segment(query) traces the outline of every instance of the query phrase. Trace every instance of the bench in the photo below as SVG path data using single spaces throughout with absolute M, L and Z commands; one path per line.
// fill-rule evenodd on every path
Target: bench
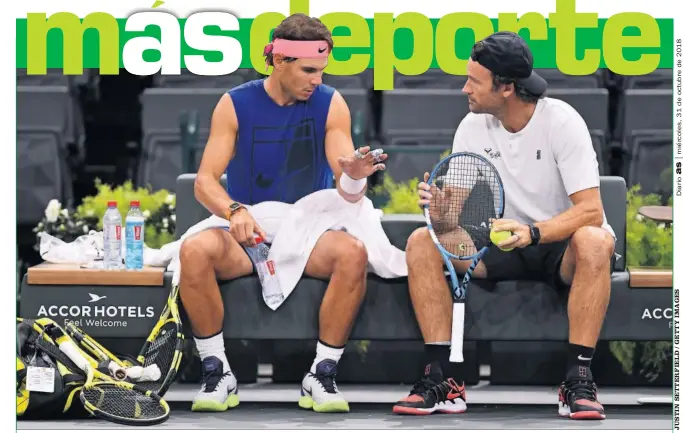
M 542 283 L 526 281 L 513 281 L 498 283 L 474 280 L 469 287 L 466 311 L 466 338 L 470 340 L 504 341 L 509 340 L 566 340 L 568 333 L 566 305 L 566 294 L 561 294 Z M 258 279 L 254 276 L 220 284 L 225 306 L 225 335 L 230 338 L 253 339 L 316 339 L 318 330 L 318 311 L 327 282 L 304 277 L 285 303 L 274 313 L 261 302 Z M 601 189 L 607 216 L 619 238 L 616 247 L 621 258 L 612 277 L 612 297 L 601 337 L 605 340 L 668 340 L 671 332 L 668 321 L 642 320 L 644 309 L 665 308 L 671 305 L 671 289 L 666 287 L 643 290 L 632 288 L 629 284 L 629 273 L 625 271 L 625 231 L 626 186 L 623 178 L 601 177 Z M 420 340 L 421 335 L 411 306 L 406 278 L 388 280 L 369 275 L 367 293 L 351 334 L 352 340 Z M 179 176 L 177 187 L 177 233 L 182 233 L 189 227 L 210 214 L 193 198 L 194 174 Z M 421 215 L 385 215 L 382 223 L 388 237 L 394 245 L 403 249 L 410 233 L 425 223 Z
M 43 281 L 39 284 L 32 283 L 26 275 L 22 281 L 20 311 L 21 317 L 36 317 L 40 311 L 57 320 L 79 320 L 84 330 L 94 337 L 127 338 L 146 338 L 163 306 L 170 287 L 171 273 L 165 272 L 158 285 L 138 286 L 77 284 L 61 285 Z M 474 279 L 469 286 L 466 314 L 465 339 L 470 340 L 507 341 L 566 341 L 568 334 L 566 302 L 568 295 L 555 291 L 543 283 L 527 281 L 512 281 L 496 283 Z M 611 300 L 601 335 L 602 340 L 628 340 L 633 341 L 670 340 L 671 325 L 667 315 L 652 312 L 664 312 L 671 308 L 671 273 L 654 270 L 625 268 L 625 231 L 626 185 L 621 177 L 601 177 L 601 190 L 607 216 L 619 238 L 616 247 L 619 256 L 612 278 Z M 318 310 L 326 288 L 326 281 L 304 277 L 285 303 L 274 313 L 262 301 L 257 277 L 251 276 L 220 284 L 225 308 L 224 334 L 226 339 L 263 340 L 268 339 L 312 340 L 318 337 Z M 351 334 L 351 340 L 422 340 L 412 307 L 405 278 L 386 280 L 369 274 L 367 294 Z M 184 174 L 177 178 L 177 236 L 210 214 L 194 198 L 193 187 L 195 174 Z M 425 223 L 420 215 L 384 215 L 382 224 L 391 242 L 404 250 L 408 235 Z M 103 310 L 106 317 L 83 317 L 83 306 L 92 306 L 90 293 L 96 295 L 102 305 L 118 307 Z

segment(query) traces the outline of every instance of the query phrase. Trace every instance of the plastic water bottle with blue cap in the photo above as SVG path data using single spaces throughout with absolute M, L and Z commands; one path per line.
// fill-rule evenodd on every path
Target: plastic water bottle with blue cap
M 125 264 L 126 270 L 141 270 L 143 266 L 144 240 L 144 223 L 145 219 L 140 209 L 140 201 L 131 201 L 130 209 L 126 217 L 126 243 Z

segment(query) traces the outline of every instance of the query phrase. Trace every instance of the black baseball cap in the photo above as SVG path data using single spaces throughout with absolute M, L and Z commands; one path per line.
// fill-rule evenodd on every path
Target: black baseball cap
M 547 88 L 547 81 L 533 70 L 533 55 L 525 40 L 515 33 L 507 31 L 501 31 L 490 35 L 475 44 L 481 46 L 473 54 L 472 59 L 499 76 L 513 79 L 521 86 L 536 95 L 542 95 Z

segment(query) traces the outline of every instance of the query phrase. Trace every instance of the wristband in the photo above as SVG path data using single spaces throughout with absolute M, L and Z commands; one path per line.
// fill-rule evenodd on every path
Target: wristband
M 349 194 L 357 194 L 361 192 L 365 187 L 368 179 L 364 178 L 357 180 L 350 178 L 346 173 L 342 173 L 340 180 L 340 186 L 342 190 Z

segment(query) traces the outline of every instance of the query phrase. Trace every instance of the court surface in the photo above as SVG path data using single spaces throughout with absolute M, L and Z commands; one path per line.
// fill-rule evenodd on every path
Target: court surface
M 556 389 L 549 387 L 519 387 L 480 385 L 468 388 L 468 413 L 458 415 L 434 415 L 419 417 L 394 415 L 391 411 L 392 403 L 407 392 L 411 386 L 381 385 L 340 385 L 351 405 L 351 414 L 319 414 L 299 409 L 297 405 L 298 386 L 293 384 L 282 385 L 256 383 L 240 388 L 242 403 L 236 408 L 223 413 L 191 413 L 190 402 L 197 385 L 177 384 L 165 395 L 172 407 L 171 418 L 161 425 L 145 428 L 156 429 L 396 429 L 402 428 L 463 429 L 574 429 L 579 428 L 602 429 L 672 429 L 672 404 L 640 405 L 638 398 L 671 398 L 671 391 L 664 388 L 604 388 L 598 390 L 602 403 L 606 406 L 607 419 L 602 421 L 575 421 L 557 417 Z M 96 419 L 75 420 L 18 421 L 18 429 L 64 429 L 127 428 Z

